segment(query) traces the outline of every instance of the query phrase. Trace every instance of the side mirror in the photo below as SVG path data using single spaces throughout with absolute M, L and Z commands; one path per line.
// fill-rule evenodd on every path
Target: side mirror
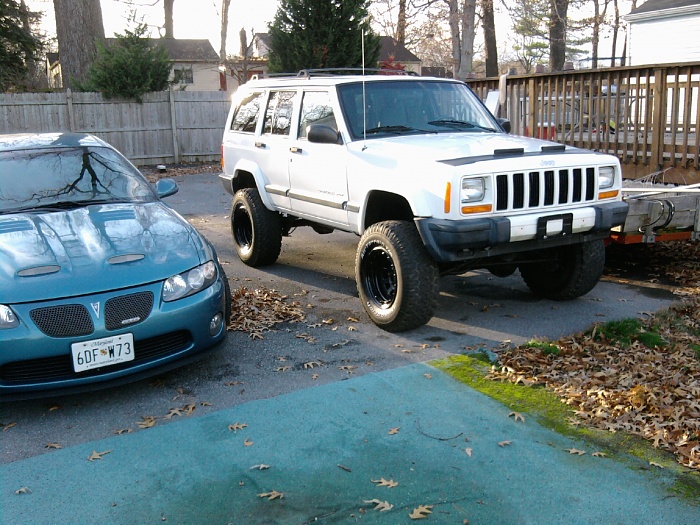
M 307 137 L 309 141 L 313 143 L 334 144 L 342 144 L 342 140 L 339 132 L 330 126 L 318 124 L 312 124 L 308 130 Z
M 511 133 L 511 124 L 509 120 L 504 118 L 498 118 L 497 120 L 502 129 L 507 133 Z
M 177 193 L 179 189 L 177 183 L 173 179 L 169 178 L 165 178 L 157 181 L 155 186 L 157 194 L 159 198 L 163 198 L 168 197 Z

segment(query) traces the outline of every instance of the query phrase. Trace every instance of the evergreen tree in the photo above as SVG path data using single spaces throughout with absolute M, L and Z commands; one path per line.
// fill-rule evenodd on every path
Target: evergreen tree
M 379 54 L 379 37 L 373 33 L 370 27 L 368 12 L 369 0 L 282 0 L 273 22 L 269 27 L 271 46 L 269 57 L 269 68 L 271 72 L 294 72 L 301 69 L 326 68 L 362 67 L 362 38 L 364 34 L 365 67 L 376 68 Z
M 22 11 L 22 5 L 16 0 L 0 0 L 0 93 L 20 88 L 28 72 L 28 64 L 38 59 L 37 53 L 42 49 L 42 42 L 29 31 L 27 25 L 22 22 L 27 13 Z
M 172 63 L 165 48 L 149 38 L 145 37 L 147 26 L 140 22 L 133 31 L 126 30 L 124 35 L 117 34 L 115 40 L 108 45 L 98 44 L 98 52 L 89 72 L 89 80 L 78 87 L 84 91 L 99 91 L 109 98 L 118 96 L 142 101 L 142 95 L 149 92 L 162 91 L 168 88 Z

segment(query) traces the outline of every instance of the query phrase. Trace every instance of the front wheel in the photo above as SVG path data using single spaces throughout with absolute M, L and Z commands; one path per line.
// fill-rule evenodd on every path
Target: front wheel
M 525 283 L 532 292 L 542 297 L 554 300 L 570 300 L 581 296 L 587 293 L 595 287 L 603 273 L 605 261 L 605 248 L 603 240 L 597 240 L 550 249 L 551 260 L 539 263 L 522 264 L 519 268 Z
M 387 221 L 372 225 L 363 234 L 358 246 L 355 265 L 355 273 L 359 296 L 365 310 L 373 322 L 381 328 L 390 332 L 398 332 L 422 326 L 431 319 L 436 307 L 439 290 L 439 272 L 436 264 L 429 256 L 414 225 L 404 221 Z
M 255 267 L 273 264 L 279 256 L 281 250 L 282 230 L 280 217 L 278 213 L 270 210 L 265 207 L 256 188 L 245 188 L 236 192 L 233 199 L 230 219 L 234 243 L 239 259 L 248 266 Z

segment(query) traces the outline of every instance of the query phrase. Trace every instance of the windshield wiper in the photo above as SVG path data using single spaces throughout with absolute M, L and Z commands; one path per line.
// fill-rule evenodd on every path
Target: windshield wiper
M 462 121 L 454 119 L 439 119 L 428 122 L 429 125 L 450 127 L 454 128 L 467 129 L 477 129 L 492 132 L 496 132 L 497 130 L 490 128 L 478 125 L 471 122 Z
M 384 133 L 394 134 L 411 133 L 434 133 L 433 131 L 414 128 L 402 125 L 388 125 L 386 126 L 380 126 L 372 128 L 366 130 L 365 133 L 369 134 Z
M 132 201 L 121 199 L 100 199 L 96 200 L 63 201 L 46 204 L 40 204 L 33 206 L 20 207 L 4 210 L 2 210 L 1 214 L 18 213 L 32 213 L 51 212 L 75 209 L 90 205 L 112 203 L 127 203 Z

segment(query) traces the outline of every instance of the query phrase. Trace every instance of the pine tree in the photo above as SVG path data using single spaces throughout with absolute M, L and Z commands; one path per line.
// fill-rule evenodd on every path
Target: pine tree
M 109 45 L 98 44 L 98 52 L 89 72 L 89 81 L 79 86 L 83 91 L 99 91 L 109 98 L 118 96 L 142 101 L 142 95 L 148 92 L 161 91 L 168 88 L 170 72 L 172 64 L 164 47 L 145 37 L 147 26 L 140 22 L 133 31 L 126 30 L 124 35 L 117 34 L 115 40 Z
M 1 0 L 0 5 L 0 93 L 20 87 L 28 71 L 28 64 L 32 61 L 37 59 L 37 53 L 41 50 L 42 44 L 40 40 L 30 32 L 23 22 L 23 15 L 22 6 L 17 0 Z
M 376 68 L 379 54 L 379 37 L 373 33 L 370 27 L 368 13 L 369 0 L 282 0 L 273 22 L 269 27 L 271 46 L 269 57 L 269 68 L 271 72 L 294 72 L 302 69 L 327 68 L 362 67 L 362 40 L 364 31 L 364 67 Z

